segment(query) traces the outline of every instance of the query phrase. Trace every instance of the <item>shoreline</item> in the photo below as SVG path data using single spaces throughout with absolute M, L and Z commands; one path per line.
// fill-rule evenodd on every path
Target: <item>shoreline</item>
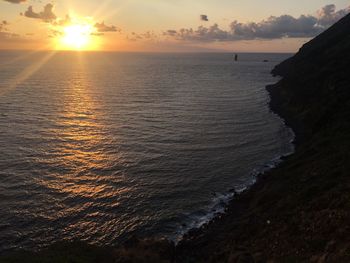
M 259 191 L 273 183 L 274 179 L 273 174 L 279 173 L 279 169 L 283 169 L 289 162 L 293 162 L 293 156 L 300 154 L 300 149 L 306 141 L 305 139 L 304 126 L 282 108 L 283 97 L 278 93 L 278 89 L 281 88 L 282 79 L 273 84 L 265 86 L 270 98 L 268 106 L 271 111 L 283 120 L 284 124 L 293 132 L 293 140 L 290 142 L 293 146 L 293 151 L 289 154 L 280 156 L 279 160 L 275 166 L 270 168 L 264 172 L 256 174 L 255 182 L 242 191 L 232 197 L 226 205 L 223 213 L 217 215 L 208 222 L 198 228 L 194 228 L 187 232 L 176 246 L 176 249 L 181 251 L 177 262 L 183 262 L 182 255 L 187 255 L 199 248 L 195 245 L 193 248 L 193 243 L 197 243 L 201 244 L 209 242 L 208 237 L 213 238 L 213 233 L 221 233 L 226 231 L 227 225 L 230 225 L 229 231 L 237 224 L 238 228 L 241 223 L 241 218 L 246 216 L 249 213 L 247 207 L 252 199 L 259 195 Z M 250 252 L 248 247 L 238 245 L 236 253 L 234 263 L 237 260 L 248 260 L 246 262 L 254 262 L 253 258 L 259 258 L 260 254 L 254 255 Z M 272 220 L 270 219 L 262 219 L 262 225 L 269 226 Z M 196 252 L 193 258 L 201 258 Z M 217 260 L 209 262 L 222 262 Z
M 304 129 L 303 125 L 299 122 L 292 116 L 285 111 L 281 105 L 282 99 L 280 94 L 278 94 L 277 89 L 281 87 L 281 81 L 283 80 L 279 80 L 277 83 L 269 85 L 266 86 L 266 89 L 269 94 L 270 98 L 269 106 L 270 110 L 276 114 L 285 122 L 286 126 L 290 128 L 293 132 L 294 134 L 294 138 L 292 142 L 292 143 L 295 147 L 294 153 L 295 152 L 300 144 L 302 144 L 305 139 L 304 130 Z
M 194 233 L 202 232 L 202 228 L 206 229 L 210 224 L 215 222 L 227 213 L 231 206 L 231 202 L 238 201 L 236 199 L 243 193 L 251 190 L 256 183 L 265 183 L 260 181 L 269 173 L 287 160 L 287 158 L 295 154 L 299 145 L 303 141 L 298 137 L 303 137 L 301 132 L 302 127 L 297 125 L 292 119 L 280 112 L 279 104 L 278 102 L 282 100 L 274 90 L 280 85 L 280 80 L 274 84 L 270 84 L 264 87 L 266 90 L 270 99 L 268 105 L 269 110 L 278 116 L 284 124 L 286 129 L 290 129 L 293 137 L 289 143 L 291 148 L 292 148 L 290 152 L 275 157 L 264 164 L 261 170 L 255 172 L 255 167 L 250 174 L 253 178 L 252 182 L 238 190 L 233 187 L 221 196 L 226 200 L 219 201 L 223 203 L 220 212 L 213 213 L 209 211 L 207 217 L 209 214 L 209 219 L 201 222 L 194 222 L 195 227 L 190 227 L 175 239 L 167 238 L 170 242 L 174 242 L 175 246 L 178 246 L 183 241 Z M 273 75 L 271 71 L 270 75 Z
M 290 153 L 284 154 L 269 161 L 266 163 L 273 163 L 273 167 L 269 167 L 264 171 L 260 171 L 256 174 L 253 182 L 245 187 L 242 191 L 238 191 L 227 200 L 227 202 L 223 208 L 223 212 L 217 214 L 211 219 L 200 226 L 189 229 L 182 237 L 180 241 L 175 244 L 181 244 L 182 240 L 186 242 L 186 239 L 192 239 L 194 235 L 202 234 L 212 223 L 214 224 L 228 213 L 235 213 L 235 211 L 228 211 L 235 207 L 235 202 L 239 202 L 239 198 L 241 194 L 244 194 L 253 190 L 255 185 L 262 185 L 266 183 L 264 181 L 270 172 L 277 168 L 290 157 L 297 153 L 297 148 L 302 142 L 301 138 L 303 134 L 299 131 L 303 128 L 297 125 L 292 119 L 288 118 L 288 115 L 280 112 L 279 103 L 278 103 L 280 99 L 275 91 L 274 93 L 274 89 L 278 88 L 280 81 L 279 81 L 274 84 L 267 85 L 265 88 L 269 94 L 270 100 L 268 104 L 269 109 L 281 119 L 284 123 L 287 129 L 291 129 L 293 133 L 293 138 L 290 144 L 293 145 L 293 149 Z M 234 191 L 236 189 L 231 189 Z
M 190 226 L 183 231 L 178 231 L 173 235 L 169 238 L 165 238 L 170 241 L 168 242 L 173 242 L 177 246 L 183 240 L 185 236 L 193 231 L 195 232 L 200 229 L 204 226 L 211 223 L 211 221 L 215 221 L 217 217 L 223 216 L 226 212 L 234 198 L 235 198 L 244 192 L 249 190 L 259 181 L 262 176 L 281 165 L 287 158 L 295 153 L 296 149 L 296 138 L 294 130 L 286 124 L 284 119 L 279 115 L 273 111 L 284 123 L 286 129 L 291 130 L 293 138 L 288 142 L 288 146 L 291 148 L 290 152 L 285 153 L 274 157 L 270 160 L 266 161 L 259 169 L 255 168 L 250 172 L 249 177 L 253 177 L 251 181 L 239 189 L 233 188 L 230 189 L 226 192 L 221 194 L 219 193 L 215 193 L 215 198 L 213 198 L 210 204 L 210 208 L 205 215 L 199 218 L 195 218 L 190 224 Z

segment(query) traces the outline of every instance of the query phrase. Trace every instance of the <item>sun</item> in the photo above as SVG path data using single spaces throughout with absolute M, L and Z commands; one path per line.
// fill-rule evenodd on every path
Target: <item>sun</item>
M 86 25 L 76 24 L 74 25 L 70 25 L 63 28 L 63 35 L 61 39 L 63 45 L 69 48 L 81 50 L 79 49 L 86 49 L 89 45 L 91 41 L 91 37 L 92 29 L 90 25 Z
M 60 32 L 59 36 L 56 40 L 56 48 L 60 50 L 93 50 L 97 49 L 97 41 L 94 35 L 96 30 L 92 23 L 84 22 L 77 22 L 73 23 L 70 23 L 59 28 L 59 32 Z

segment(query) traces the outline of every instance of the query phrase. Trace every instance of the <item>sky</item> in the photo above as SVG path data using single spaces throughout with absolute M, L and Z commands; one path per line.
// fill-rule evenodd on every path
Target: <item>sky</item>
M 61 50 L 94 50 L 160 52 L 191 52 L 195 51 L 204 52 L 226 51 L 235 52 L 295 52 L 306 42 L 323 31 L 350 12 L 350 0 L 263 0 L 108 0 L 0 0 L 0 49 Z

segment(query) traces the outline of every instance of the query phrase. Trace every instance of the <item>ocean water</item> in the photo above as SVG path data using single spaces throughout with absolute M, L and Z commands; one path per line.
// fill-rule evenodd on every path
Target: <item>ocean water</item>
M 176 240 L 191 227 L 198 226 L 223 210 L 223 205 L 231 195 L 230 189 L 242 190 L 254 182 L 256 174 L 274 165 L 281 156 L 292 152 L 293 132 L 268 108 L 269 96 L 264 86 L 278 81 L 269 74 L 271 68 L 290 54 L 240 54 L 238 63 L 233 61 L 233 54 L 149 54 L 61 52 L 55 53 L 4 52 L 0 53 L 0 251 L 19 248 L 38 248 L 59 240 L 78 239 L 97 244 L 116 244 L 133 235 L 163 237 Z

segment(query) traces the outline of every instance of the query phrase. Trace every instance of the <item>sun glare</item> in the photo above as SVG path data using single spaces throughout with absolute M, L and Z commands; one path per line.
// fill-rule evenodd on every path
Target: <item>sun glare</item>
M 96 40 L 93 35 L 95 31 L 94 25 L 87 23 L 74 23 L 66 25 L 61 28 L 61 33 L 57 41 L 57 49 L 70 50 L 92 50 L 97 49 L 97 44 Z
M 91 27 L 88 25 L 69 25 L 71 26 L 66 26 L 63 31 L 62 43 L 68 47 L 70 47 L 76 49 L 81 49 L 85 48 L 89 45 L 90 39 L 90 35 L 92 32 Z

